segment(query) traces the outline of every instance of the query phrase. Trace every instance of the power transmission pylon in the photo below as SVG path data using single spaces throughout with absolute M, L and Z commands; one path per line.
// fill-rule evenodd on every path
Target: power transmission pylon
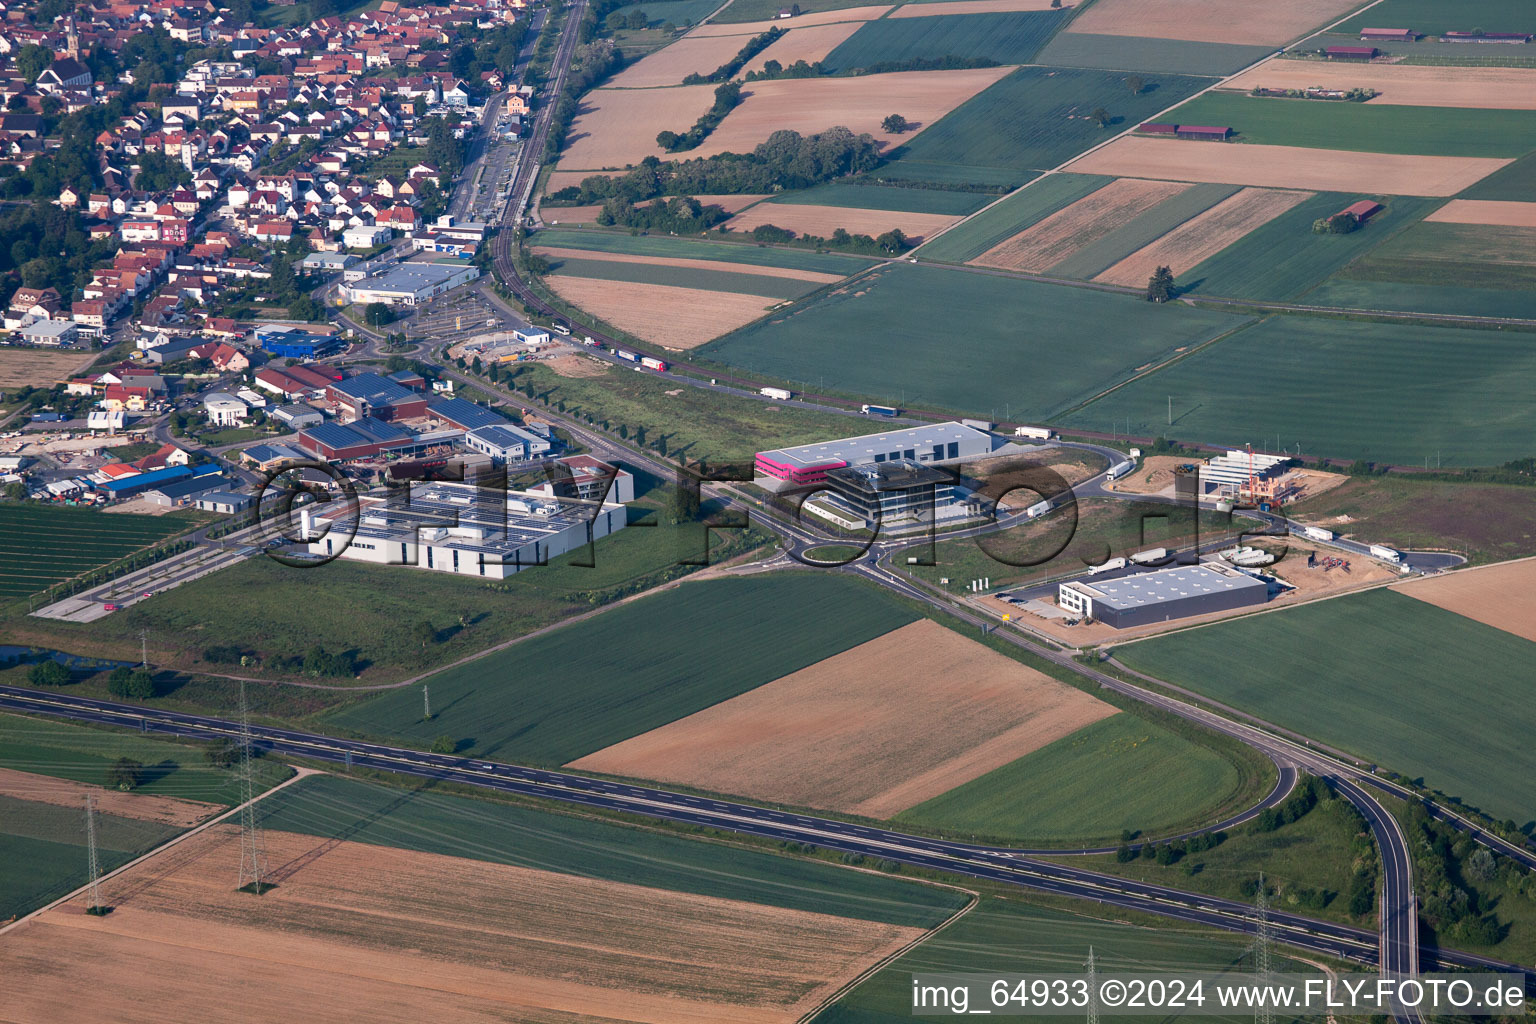
M 261 895 L 264 890 L 265 860 L 257 823 L 254 803 L 255 787 L 254 778 L 255 770 L 252 757 L 252 747 L 245 682 L 240 682 L 242 807 L 241 811 L 242 839 L 241 861 L 237 889 Z
M 1255 1024 L 1274 1024 L 1274 1009 L 1269 1003 L 1267 998 L 1271 977 L 1270 947 L 1273 939 L 1271 924 L 1268 916 L 1267 893 L 1262 872 L 1259 876 L 1255 913 L 1255 939 L 1253 945 L 1253 957 L 1255 981 L 1259 998 L 1256 1004 Z
M 1086 966 L 1088 995 L 1087 1024 L 1099 1024 L 1099 1009 L 1097 997 L 1096 959 L 1091 945 Z
M 100 870 L 94 818 L 94 794 L 87 793 L 84 798 L 85 810 L 85 822 L 88 844 L 89 895 L 87 913 L 98 915 L 106 912 L 100 895 L 99 884 Z

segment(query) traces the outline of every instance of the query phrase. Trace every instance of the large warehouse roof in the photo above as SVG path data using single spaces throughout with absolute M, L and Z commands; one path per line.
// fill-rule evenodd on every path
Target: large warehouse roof
M 935 446 L 959 442 L 962 457 L 971 457 L 990 451 L 994 445 L 992 435 L 957 422 L 952 421 L 762 452 L 760 455 L 780 464 L 798 468 L 840 462 L 856 465 L 873 462 L 876 455 L 885 456 L 894 452 L 900 457 L 909 449 L 925 455 Z
M 1072 586 L 1088 594 L 1095 602 L 1117 610 L 1136 608 L 1198 595 L 1258 588 L 1267 591 L 1267 583 L 1240 571 L 1223 565 L 1208 563 L 1197 565 L 1179 566 L 1096 582 L 1075 581 Z

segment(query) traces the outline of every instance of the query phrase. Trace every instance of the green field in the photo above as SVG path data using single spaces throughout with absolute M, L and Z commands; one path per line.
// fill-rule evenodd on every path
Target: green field
M 418 687 L 390 691 L 326 716 L 328 723 L 345 729 L 427 745 L 440 734 L 455 738 L 477 754 L 559 765 L 665 724 L 788 674 L 908 623 L 916 617 L 881 592 L 856 581 L 819 571 L 688 584 L 607 612 L 582 625 L 551 632 L 430 678 L 435 719 L 424 723 Z
M 1311 225 L 1317 219 L 1333 215 L 1361 197 L 1355 194 L 1321 193 L 1255 229 L 1219 253 L 1190 269 L 1175 268 L 1180 289 L 1215 296 L 1283 301 L 1296 298 L 1396 232 L 1414 223 L 1440 203 L 1436 200 L 1408 197 L 1369 197 L 1386 204 L 1365 228 L 1346 235 L 1320 235 L 1312 233 Z
M 635 10 L 644 11 L 647 16 L 648 28 L 655 29 L 670 21 L 680 29 L 698 23 L 723 5 L 724 0 L 644 0 L 617 8 L 618 12 L 626 18 Z
M 1536 228 L 1427 222 L 1417 223 L 1402 231 L 1348 266 L 1339 277 L 1357 281 L 1386 282 L 1464 289 L 1521 292 L 1536 291 Z
M 918 973 L 1081 973 L 1091 947 L 1099 970 L 1146 972 L 1179 970 L 1231 971 L 1246 979 L 1252 975 L 1245 937 L 1216 934 L 1184 926 L 1152 927 L 1100 920 L 1031 904 L 1024 899 L 985 896 L 980 905 L 949 927 L 891 963 L 813 1019 L 815 1024 L 904 1024 L 913 1020 L 911 976 Z M 1126 1021 L 1171 1021 L 1197 1019 L 1166 1014 L 1153 1017 L 1120 1017 Z M 1058 1021 L 1079 1019 L 1065 1015 L 1046 1019 Z M 1300 970 L 1300 964 L 1276 968 Z M 1232 1021 L 1252 1019 L 1233 1016 Z
M 1066 425 L 1109 432 L 1116 422 L 1138 436 L 1165 434 L 1178 439 L 1233 445 L 1279 438 L 1274 447 L 1301 448 L 1305 454 L 1421 466 L 1427 457 L 1447 467 L 1485 466 L 1530 456 L 1536 409 L 1527 399 L 1536 376 L 1536 349 L 1526 334 L 1293 317 L 1273 318 L 1132 383 L 1066 417 Z M 1173 426 L 1166 426 L 1169 397 L 1173 405 Z
M 903 812 L 896 820 L 955 833 L 1022 839 L 1043 843 L 1112 842 L 1124 829 L 1138 830 L 1149 835 L 1169 834 L 1205 824 L 1244 784 L 1238 768 L 1217 753 L 1126 711 L 1092 724 L 1006 765 Z
M 818 205 L 898 212 L 927 213 L 966 216 L 996 199 L 995 195 L 947 190 L 883 186 L 865 178 L 853 181 L 826 183 L 804 190 L 786 192 L 772 198 L 768 202 Z
M 0 506 L 0 602 L 40 592 L 51 585 L 105 565 L 188 528 L 190 524 L 182 517 L 133 515 L 64 506 L 8 502 Z
M 1088 245 L 1047 269 L 1046 273 L 1052 276 L 1089 279 L 1192 218 L 1209 209 L 1239 191 L 1239 186 L 1216 184 L 1195 184 L 1126 222 L 1106 236 Z
M 86 883 L 89 878 L 83 809 L 0 796 L 0 862 L 7 866 L 0 873 L 0 921 L 32 911 Z M 178 831 L 176 827 L 96 812 L 97 845 L 101 869 L 108 872 L 171 837 Z
M 780 0 L 736 0 L 711 20 L 716 23 L 735 23 L 774 19 L 785 6 Z M 868 6 L 868 0 L 806 0 L 798 5 L 802 14 L 845 10 L 857 7 Z M 793 20 L 786 24 L 792 28 Z
M 1233 126 L 1238 142 L 1350 151 L 1471 157 L 1519 157 L 1536 148 L 1536 121 L 1526 111 L 1330 102 L 1252 96 L 1231 92 L 1210 92 L 1188 102 L 1167 116 L 1174 123 Z
M 896 150 L 894 162 L 881 169 L 882 176 L 926 180 L 949 180 L 933 176 L 939 170 L 957 180 L 986 180 L 987 173 L 1017 178 L 1020 168 L 1050 169 L 1127 126 L 1152 115 L 1209 84 L 1206 80 L 1173 74 L 1143 75 L 1144 92 L 1133 95 L 1122 73 L 1064 67 L 1024 67 L 986 89 Z M 1107 130 L 1087 115 L 1101 105 L 1114 121 Z
M 951 57 L 992 59 L 1001 64 L 1028 64 L 1066 19 L 1068 11 L 1062 10 L 947 15 L 876 20 L 868 22 L 823 59 L 822 64 L 833 71 L 857 69 L 879 62 Z
M 1104 176 L 1058 173 L 1040 177 L 982 214 L 945 232 L 934 241 L 921 247 L 919 251 L 923 258 L 954 262 L 964 262 L 974 258 L 1048 215 L 1084 197 L 1113 179 Z
M 1275 47 L 1223 44 L 1131 36 L 1116 36 L 1069 32 L 1058 34 L 1037 58 L 1040 63 L 1059 66 L 1220 77 L 1230 74 L 1274 52 Z
M 829 293 L 706 345 L 698 353 L 751 371 L 816 383 L 824 378 L 827 387 L 889 401 L 901 407 L 922 405 L 989 415 L 994 420 L 1021 417 L 1045 420 L 1181 346 L 1195 345 L 1244 323 L 1238 317 L 1185 307 L 1160 307 L 1129 296 L 941 267 L 899 264 L 868 274 L 857 281 L 861 295 Z
M 1364 281 L 1342 276 L 1323 284 L 1306 295 L 1305 301 L 1310 304 L 1361 309 L 1456 314 L 1536 320 L 1536 293 L 1530 290 L 1516 291 L 1379 281 Z
M 1387 26 L 1412 28 L 1415 32 L 1426 35 L 1439 35 L 1448 31 L 1470 31 L 1480 28 L 1487 32 L 1536 32 L 1536 19 L 1527 0 L 1458 0 L 1453 5 L 1437 0 L 1384 0 L 1366 12 L 1342 23 L 1333 31 L 1358 35 L 1359 28 Z M 1454 44 L 1466 49 L 1484 49 L 1476 44 Z
M 316 569 L 295 569 L 260 556 L 168 591 L 88 625 L 21 616 L 5 626 L 19 641 L 92 656 L 139 656 L 141 629 L 147 633 L 150 659 L 159 667 L 261 676 L 278 673 L 264 665 L 277 657 L 301 656 L 315 643 L 332 653 L 353 651 L 365 681 L 378 683 L 403 678 L 591 609 L 603 601 L 651 587 L 694 570 L 677 562 L 702 553 L 703 526 L 674 524 L 654 511 L 662 502 L 650 496 L 630 508 L 633 526 L 595 543 L 595 567 L 576 566 L 588 553 L 578 551 L 493 585 L 429 571 L 338 560 Z M 201 660 L 205 649 L 232 644 L 260 659 L 260 666 L 220 665 Z M 714 534 L 711 551 L 743 549 L 742 530 Z M 407 628 L 424 621 L 439 631 L 436 640 L 425 646 Z M 350 679 L 333 679 L 329 683 L 346 687 Z M 754 531 L 753 543 L 765 539 Z M 306 691 L 317 698 L 326 691 Z
M 1194 629 L 1117 648 L 1117 657 L 1135 669 L 1194 690 L 1324 743 L 1343 748 L 1461 799 L 1493 816 L 1527 822 L 1536 817 L 1536 797 L 1528 783 L 1536 772 L 1536 754 L 1528 740 L 1536 726 L 1536 711 L 1528 697 L 1536 644 L 1393 591 L 1378 590 Z
M 1461 198 L 1484 200 L 1519 201 L 1530 201 L 1536 193 L 1536 152 L 1521 158 L 1488 176 L 1460 193 Z
M 94 785 L 105 785 L 107 768 L 123 756 L 147 766 L 146 778 L 134 792 L 230 805 L 240 802 L 241 787 L 233 772 L 212 765 L 205 759 L 203 745 L 176 743 L 128 731 L 94 728 L 65 721 L 6 714 L 0 716 L 0 768 L 29 772 Z M 260 785 L 266 789 L 293 774 L 286 766 L 265 760 L 258 762 Z
M 867 258 L 747 243 L 678 238 L 660 235 L 636 235 L 591 229 L 544 229 L 529 238 L 530 245 L 568 248 L 631 255 L 712 260 L 734 263 L 831 273 L 850 274 L 874 263 Z
M 785 857 L 592 819 L 432 792 L 430 783 L 409 791 L 329 776 L 304 779 L 262 802 L 263 827 L 625 883 L 921 928 L 935 927 L 968 901 L 964 894 L 870 872 L 855 872 L 821 862 Z
M 753 274 L 602 260 L 558 257 L 551 259 L 552 274 L 594 279 L 635 282 L 786 299 L 797 298 L 822 286 L 817 283 L 760 274 Z

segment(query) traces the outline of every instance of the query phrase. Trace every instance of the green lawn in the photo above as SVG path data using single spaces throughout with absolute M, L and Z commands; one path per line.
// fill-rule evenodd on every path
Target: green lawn
M 607 612 L 586 623 L 546 634 L 429 679 L 435 719 L 423 722 L 419 687 L 390 691 L 326 716 L 328 725 L 426 746 L 438 735 L 448 735 L 478 754 L 550 765 L 565 763 L 738 695 L 906 624 L 916 616 L 880 591 L 845 577 L 810 571 L 688 584 Z
M 1484 200 L 1519 201 L 1531 201 L 1532 196 L 1536 194 L 1536 152 L 1522 157 L 1471 186 L 1460 194 L 1461 198 Z
M 951 58 L 987 58 L 1002 64 L 1028 64 L 1066 20 L 1067 10 L 947 15 L 876 20 L 868 22 L 824 58 L 822 64 L 830 70 L 852 70 L 884 61 Z
M 626 281 L 786 299 L 797 298 L 822 286 L 817 283 L 760 274 L 740 273 L 723 270 L 706 270 L 604 260 L 559 257 L 551 259 L 553 274 L 604 280 Z
M 1248 233 L 1220 252 L 1192 268 L 1175 268 L 1181 290 L 1214 296 L 1282 301 L 1295 299 L 1366 252 L 1410 226 L 1439 205 L 1440 201 L 1413 197 L 1369 197 L 1386 205 L 1365 227 L 1347 235 L 1318 235 L 1310 229 L 1315 220 L 1334 214 L 1362 197 L 1356 194 L 1320 193 Z
M 882 177 L 921 180 L 989 181 L 998 178 L 1022 183 L 1020 168 L 1050 169 L 1124 128 L 1156 113 L 1210 83 L 1204 79 L 1172 74 L 1143 74 L 1144 92 L 1133 95 L 1123 73 L 1067 67 L 1024 67 L 984 90 L 895 151 L 895 160 L 881 169 Z M 1109 129 L 1102 128 L 1088 113 L 1102 105 L 1114 120 Z
M 936 926 L 967 901 L 963 894 L 870 872 L 856 872 L 821 862 L 796 859 L 607 822 L 435 792 L 426 787 L 406 790 L 322 775 L 303 780 L 262 802 L 264 827 L 612 881 L 921 928 Z
M 974 212 L 998 197 L 992 194 L 880 185 L 867 178 L 821 184 L 808 189 L 786 192 L 772 198 L 768 202 L 818 205 L 899 212 L 928 213 L 964 216 Z
M 1037 58 L 1041 64 L 1144 72 L 1198 75 L 1218 77 L 1230 74 L 1274 52 L 1276 47 L 1211 43 L 1132 36 L 1116 36 L 1068 32 L 1059 33 Z
M 7 866 L 0 873 L 0 921 L 32 911 L 86 883 L 89 877 L 83 809 L 0 796 L 0 862 Z M 170 838 L 179 830 L 171 826 L 96 812 L 98 854 L 101 870 L 109 871 Z
M 1239 142 L 1351 151 L 1472 157 L 1519 157 L 1536 148 L 1536 122 L 1524 111 L 1314 101 L 1251 96 L 1230 92 L 1209 92 L 1170 112 L 1167 119 L 1176 123 L 1233 126 Z
M 1426 35 L 1439 35 L 1449 31 L 1470 31 L 1480 28 L 1487 32 L 1527 32 L 1536 28 L 1536 21 L 1527 0 L 1459 0 L 1454 4 L 1447 4 L 1438 0 L 1386 0 L 1366 12 L 1342 23 L 1335 31 L 1357 35 L 1360 28 L 1386 26 L 1412 28 L 1415 32 Z M 1465 49 L 1486 49 L 1476 44 L 1456 44 Z
M 1026 898 L 989 896 L 959 921 L 892 962 L 813 1019 L 815 1024 L 904 1024 L 913 1020 L 912 977 L 916 973 L 1080 974 L 1091 949 L 1099 970 L 1126 972 L 1185 971 L 1231 971 L 1243 978 L 1252 978 L 1247 939 L 1181 926 L 1150 927 L 1117 921 L 1105 921 L 1029 904 Z M 1167 1015 L 1119 1018 L 1125 1020 L 1170 1022 L 1196 1018 Z M 1280 958 L 1280 970 L 1303 969 Z M 1065 1015 L 1046 1019 L 1062 1021 L 1080 1018 Z M 1248 1021 L 1251 1017 L 1233 1016 L 1227 1020 Z M 1200 1020 L 1221 1020 L 1219 1016 L 1204 1016 Z
M 1536 378 L 1536 350 L 1527 334 L 1278 316 L 1122 388 L 1065 418 L 1065 426 L 1108 431 L 1116 424 L 1141 436 L 1165 434 L 1177 439 L 1236 445 L 1270 438 L 1269 447 L 1301 447 L 1304 453 L 1349 461 L 1357 458 L 1400 465 L 1423 465 L 1425 458 L 1451 468 L 1492 465 L 1531 455 L 1536 408 L 1526 399 Z M 1173 427 L 1166 426 L 1169 396 L 1173 409 Z
M 953 262 L 965 262 L 978 256 L 1052 213 L 1088 195 L 1113 179 L 1102 176 L 1059 173 L 1040 177 L 978 216 L 945 232 L 933 242 L 924 245 L 918 251 L 922 258 Z
M 147 779 L 135 792 L 231 805 L 241 800 L 241 786 L 232 772 L 207 763 L 202 745 L 177 743 L 133 732 L 94 728 L 66 721 L 5 714 L 0 716 L 0 767 L 104 786 L 108 767 L 119 758 L 127 757 L 147 766 Z M 263 788 L 274 785 L 293 774 L 285 765 L 261 760 L 259 780 Z
M 1239 186 L 1216 184 L 1195 184 L 1126 222 L 1106 236 L 1086 246 L 1047 269 L 1046 273 L 1052 276 L 1090 279 L 1190 219 L 1209 209 L 1239 191 Z
M 403 566 L 383 566 L 340 560 L 315 569 L 296 569 L 260 556 L 161 594 L 88 625 L 20 616 L 6 627 L 19 641 L 97 657 L 138 656 L 140 630 L 147 631 L 151 662 L 163 668 L 255 675 L 274 674 L 276 670 L 208 663 L 201 658 L 207 648 L 232 644 L 266 662 L 279 657 L 301 656 L 315 643 L 333 653 L 352 650 L 361 664 L 363 681 L 376 683 L 404 678 L 592 608 L 604 601 L 648 588 L 694 570 L 678 561 L 701 555 L 704 529 L 695 524 L 647 526 L 668 492 L 631 507 L 632 526 L 595 543 L 595 568 L 578 565 L 588 554 L 581 550 L 492 584 Z M 711 553 L 741 551 L 749 540 L 739 530 L 714 533 Z M 438 630 L 437 640 L 424 648 L 409 629 L 423 620 Z M 749 542 L 760 543 L 764 536 L 753 531 Z
M 1154 835 L 1174 833 L 1213 820 L 1214 813 L 1236 795 L 1244 782 L 1238 769 L 1221 755 L 1126 711 L 1085 727 L 1038 750 L 900 814 L 897 821 L 958 833 L 1045 843 L 1112 843 L 1126 828 Z
M 556 229 L 543 229 L 530 237 L 528 244 L 631 255 L 699 259 L 829 273 L 850 274 L 873 264 L 872 260 L 860 257 L 790 248 L 778 248 L 738 241 L 718 241 L 696 238 L 680 238 L 658 235 L 634 235 L 591 229 Z
M 188 528 L 189 524 L 181 518 L 113 513 L 65 506 L 7 502 L 0 505 L 0 601 L 26 596 L 45 590 L 48 586 L 105 565 Z
M 1187 687 L 1323 742 L 1352 752 L 1460 798 L 1494 816 L 1526 822 L 1536 818 L 1536 796 L 1528 782 L 1536 773 L 1536 756 L 1528 740 L 1536 726 L 1536 711 L 1528 698 L 1536 644 L 1390 590 L 1373 591 L 1195 629 L 1120 647 L 1116 656 L 1135 669 Z
M 1240 317 L 1185 307 L 1159 307 L 1135 297 L 935 266 L 896 264 L 859 278 L 856 290 L 845 288 L 823 294 L 698 349 L 699 354 L 750 371 L 858 394 L 902 407 L 933 407 L 987 416 L 994 420 L 1025 418 L 1045 420 L 1178 348 L 1197 344 L 1243 324 Z

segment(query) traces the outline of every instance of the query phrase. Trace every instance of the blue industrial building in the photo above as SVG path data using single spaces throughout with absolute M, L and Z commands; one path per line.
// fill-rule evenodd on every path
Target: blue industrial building
M 255 330 L 256 339 L 263 349 L 275 357 L 311 360 L 325 357 L 340 351 L 344 348 L 346 342 L 338 335 L 321 334 L 308 331 L 301 328 L 284 325 L 262 325 Z

